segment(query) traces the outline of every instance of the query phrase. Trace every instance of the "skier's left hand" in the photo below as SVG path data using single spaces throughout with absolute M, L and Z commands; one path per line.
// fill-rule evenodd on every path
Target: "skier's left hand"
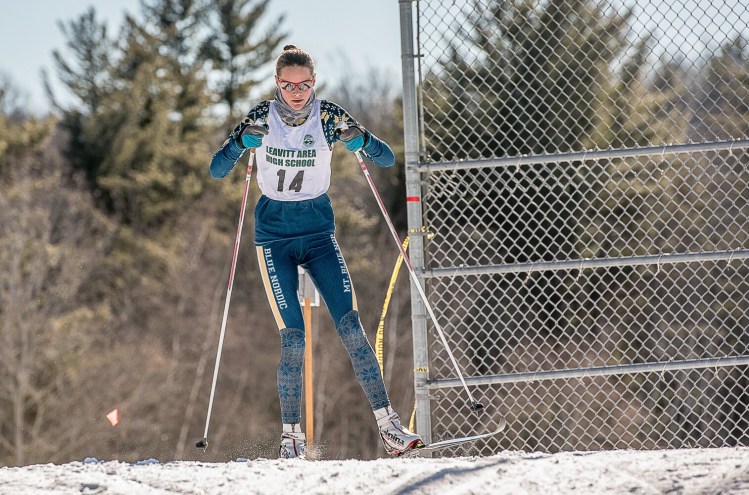
M 356 152 L 361 150 L 365 144 L 364 132 L 357 126 L 350 126 L 340 133 L 340 139 L 349 152 Z

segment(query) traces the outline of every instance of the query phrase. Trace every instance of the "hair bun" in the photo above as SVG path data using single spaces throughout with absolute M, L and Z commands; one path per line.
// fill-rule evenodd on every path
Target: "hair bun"
M 306 67 L 314 78 L 315 72 L 315 66 L 312 57 L 305 51 L 293 44 L 288 44 L 283 47 L 283 51 L 278 57 L 275 65 L 276 75 L 280 77 L 281 70 L 286 67 Z

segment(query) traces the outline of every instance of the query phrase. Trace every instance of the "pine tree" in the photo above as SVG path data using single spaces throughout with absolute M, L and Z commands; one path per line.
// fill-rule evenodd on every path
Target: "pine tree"
M 211 98 L 206 85 L 207 76 L 195 49 L 203 11 L 192 1 L 171 2 L 165 0 L 144 4 L 143 21 L 128 17 L 122 33 L 122 41 L 116 51 L 107 38 L 105 28 L 97 24 L 93 8 L 63 32 L 69 38 L 68 45 L 79 47 L 74 52 L 78 70 L 57 54 L 58 72 L 63 82 L 84 104 L 65 111 L 63 121 L 70 133 L 69 155 L 78 168 L 85 170 L 103 206 L 119 215 L 123 221 L 140 229 L 159 226 L 202 192 L 205 182 L 204 165 L 210 155 L 202 137 L 213 129 L 205 114 Z M 89 84 L 78 84 L 81 74 L 93 66 L 100 72 Z M 108 56 L 97 56 L 105 51 Z
M 608 82 L 611 64 L 630 44 L 626 37 L 626 28 L 631 12 L 606 14 L 591 2 L 580 0 L 553 0 L 548 2 L 491 2 L 488 10 L 475 0 L 466 10 L 465 17 L 457 31 L 448 34 L 446 55 L 438 60 L 437 69 L 428 75 L 424 83 L 425 119 L 428 128 L 427 144 L 431 159 L 437 161 L 457 159 L 497 157 L 580 149 L 580 145 L 596 124 L 596 92 Z
M 60 50 L 53 50 L 53 56 L 59 79 L 76 98 L 83 108 L 83 112 L 90 114 L 95 114 L 101 101 L 111 90 L 111 80 L 109 72 L 112 66 L 112 58 L 114 47 L 113 43 L 108 36 L 106 24 L 97 20 L 95 10 L 92 6 L 87 11 L 75 20 L 66 23 L 58 22 L 58 26 L 67 41 L 65 46 L 74 59 L 68 60 Z M 45 87 L 55 108 L 61 108 L 52 90 L 45 73 L 44 77 Z
M 66 39 L 66 54 L 57 49 L 53 51 L 57 76 L 74 99 L 72 103 L 64 105 L 60 103 L 49 82 L 47 72 L 42 73 L 44 87 L 52 106 L 60 111 L 62 115 L 59 125 L 67 134 L 66 156 L 73 166 L 73 170 L 83 170 L 92 188 L 96 190 L 96 181 L 100 165 L 107 153 L 106 139 L 99 139 L 96 132 L 92 135 L 90 127 L 92 121 L 100 117 L 105 120 L 108 116 L 100 114 L 102 102 L 113 92 L 112 69 L 116 52 L 114 42 L 108 37 L 106 24 L 97 19 L 94 8 L 90 8 L 78 18 L 65 23 L 59 21 L 58 25 Z
M 264 19 L 270 0 L 218 0 L 210 4 L 208 22 L 211 27 L 211 35 L 204 41 L 201 51 L 201 56 L 212 63 L 214 72 L 220 74 L 220 79 L 217 85 L 216 93 L 228 108 L 230 122 L 235 122 L 239 104 L 247 99 L 250 90 L 258 84 L 257 73 L 271 62 L 281 42 L 288 35 L 280 29 L 284 16 L 268 21 Z M 262 24 L 270 26 L 267 33 L 258 34 Z

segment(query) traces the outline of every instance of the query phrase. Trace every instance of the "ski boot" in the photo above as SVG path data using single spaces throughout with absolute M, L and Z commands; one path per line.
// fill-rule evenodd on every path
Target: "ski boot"
M 300 459 L 305 459 L 306 449 L 306 435 L 302 432 L 299 424 L 284 424 L 281 439 L 281 444 L 279 450 L 279 458 L 287 459 L 291 459 L 295 458 Z
M 401 424 L 399 416 L 389 406 L 374 411 L 383 445 L 388 454 L 397 456 L 415 448 L 423 447 L 424 444 L 420 436 L 410 431 Z

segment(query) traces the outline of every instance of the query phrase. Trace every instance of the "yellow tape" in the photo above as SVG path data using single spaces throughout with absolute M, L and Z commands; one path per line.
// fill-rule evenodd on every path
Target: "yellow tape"
M 418 228 L 413 228 L 409 229 L 409 233 L 414 234 L 420 234 L 425 235 L 426 239 L 431 239 L 436 235 L 425 226 L 422 226 Z
M 384 324 L 389 304 L 403 260 L 403 256 L 399 253 L 390 281 L 383 306 L 376 334 L 375 351 L 381 373 L 384 379 L 384 360 L 383 356 L 384 352 L 384 341 L 383 337 L 384 333 Z M 406 237 L 402 245 L 404 251 L 406 250 L 409 243 L 409 237 Z

